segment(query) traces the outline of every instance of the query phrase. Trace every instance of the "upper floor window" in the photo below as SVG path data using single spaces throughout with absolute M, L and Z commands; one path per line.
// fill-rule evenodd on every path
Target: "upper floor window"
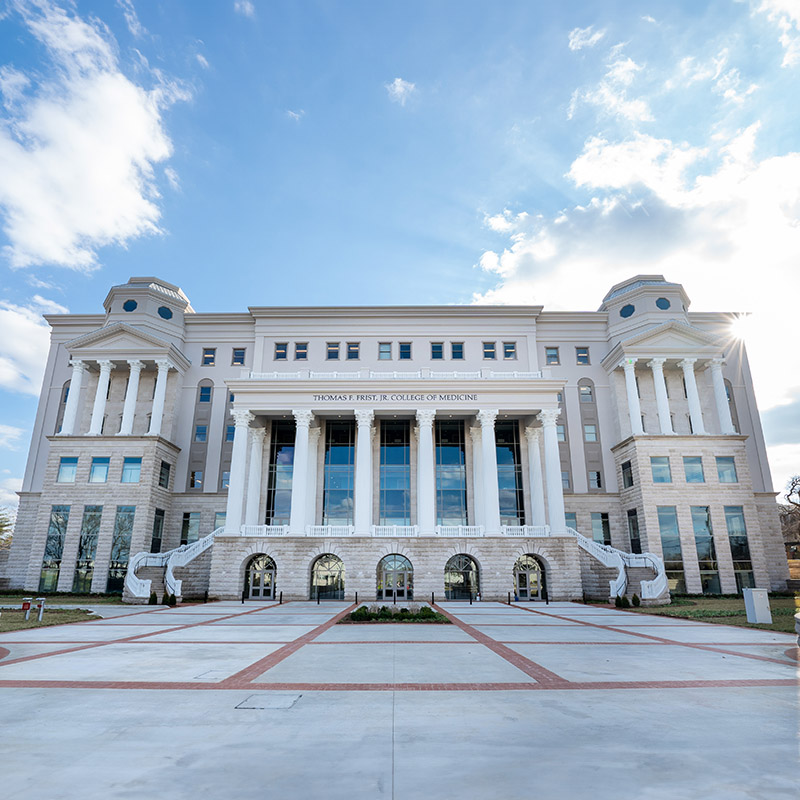
M 392 356 L 392 342 L 380 342 L 378 345 L 378 360 L 391 360 Z
M 562 489 L 569 489 L 571 488 L 569 471 L 565 471 L 561 470 L 562 484 Z
M 125 457 L 123 463 L 123 467 L 121 477 L 121 483 L 138 483 L 140 479 L 142 461 L 142 457 Z
M 233 442 L 235 434 L 235 425 L 226 425 L 225 442 Z
M 230 471 L 222 471 L 221 482 L 221 489 L 228 489 L 230 482 Z
M 347 342 L 347 360 L 358 360 L 360 356 L 360 343 L 356 342 Z
M 106 483 L 108 478 L 110 459 L 109 457 L 94 457 L 92 460 L 92 464 L 90 469 L 89 480 L 90 483 Z
M 202 488 L 203 480 L 203 470 L 195 470 L 190 472 L 189 488 L 196 488 L 194 489 Z
M 556 424 L 557 440 L 560 442 L 566 442 L 566 426 L 563 424 Z
M 483 360 L 496 360 L 496 342 L 482 342 L 483 354 Z
M 590 365 L 589 351 L 589 347 L 576 347 L 576 363 L 579 365 Z
M 168 462 L 161 461 L 159 473 L 158 486 L 165 489 L 169 489 L 169 482 L 171 466 Z
M 326 345 L 326 360 L 339 360 L 340 346 L 340 342 L 328 342 Z
M 587 442 L 597 442 L 597 426 L 594 424 L 584 424 L 584 440 Z
M 216 355 L 216 348 L 203 348 L 202 353 L 202 360 L 201 362 L 203 366 L 211 366 L 215 365 Z
M 398 346 L 398 358 L 401 360 L 411 360 L 412 356 L 412 347 L 411 342 L 400 342 Z
M 76 479 L 78 457 L 62 457 L 60 461 L 57 479 L 57 482 L 64 483 L 74 483 Z
M 545 347 L 545 365 L 560 365 L 559 347 Z
M 207 442 L 207 437 L 208 425 L 196 425 L 195 430 L 194 442 Z
M 275 351 L 274 360 L 286 360 L 288 357 L 288 343 L 284 342 L 275 342 Z
M 651 462 L 652 478 L 654 483 L 672 483 L 670 464 L 668 456 L 651 456 Z
M 451 342 L 451 358 L 454 360 L 464 360 L 464 346 L 463 342 Z
M 198 401 L 201 403 L 207 403 L 211 402 L 212 396 L 212 386 L 201 386 L 199 389 L 199 394 Z
M 738 480 L 734 457 L 730 456 L 721 457 L 717 456 L 716 459 L 718 478 L 720 483 L 736 483 Z
M 593 392 L 593 387 L 589 385 L 579 385 L 579 396 L 580 402 L 585 403 L 594 403 Z
M 600 471 L 589 471 L 589 488 L 599 489 L 602 488 L 602 480 Z
M 516 342 L 503 342 L 503 356 L 505 360 L 516 360 L 517 356 Z
M 431 360 L 442 360 L 444 356 L 443 342 L 431 342 Z
M 631 488 L 634 484 L 632 468 L 632 461 L 626 461 L 621 463 L 622 482 L 623 488 Z
M 232 348 L 232 365 L 238 365 L 242 366 L 245 364 L 246 348 Z
M 698 456 L 693 456 L 687 457 L 683 457 L 685 476 L 686 483 L 704 483 L 705 481 L 702 457 Z
M 308 356 L 308 342 L 295 342 L 295 351 L 294 356 L 295 360 L 307 360 Z

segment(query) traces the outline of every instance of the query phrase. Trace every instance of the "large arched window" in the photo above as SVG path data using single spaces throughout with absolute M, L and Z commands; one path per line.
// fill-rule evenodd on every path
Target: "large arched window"
M 390 554 L 380 560 L 377 570 L 377 589 L 376 596 L 378 600 L 413 600 L 413 567 L 408 558 L 399 554 Z
M 245 582 L 244 589 L 245 595 L 251 599 L 265 599 L 272 600 L 275 596 L 275 587 L 276 565 L 272 558 L 264 554 L 257 554 L 250 559 L 245 572 Z
M 344 600 L 345 568 L 340 558 L 331 554 L 323 554 L 315 560 L 312 566 L 310 599 L 315 600 Z
M 446 600 L 467 600 L 471 597 L 475 598 L 480 591 L 479 578 L 479 570 L 475 561 L 469 556 L 465 554 L 459 554 L 449 558 L 444 571 L 445 594 Z
M 543 564 L 535 555 L 525 554 L 518 559 L 513 568 L 515 599 L 522 601 L 546 599 L 545 571 Z

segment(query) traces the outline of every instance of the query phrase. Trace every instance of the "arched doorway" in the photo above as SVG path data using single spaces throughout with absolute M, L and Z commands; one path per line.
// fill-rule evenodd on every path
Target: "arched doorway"
M 345 569 L 342 560 L 333 554 L 323 554 L 316 559 L 312 566 L 310 599 L 331 600 L 344 600 L 344 593 Z
M 398 554 L 390 554 L 380 560 L 377 570 L 377 591 L 376 595 L 378 600 L 413 600 L 413 566 L 407 558 Z
M 257 554 L 249 561 L 245 573 L 245 595 L 251 599 L 261 599 L 272 600 L 275 596 L 275 585 L 276 565 L 272 558 L 264 554 Z
M 531 554 L 525 554 L 518 559 L 514 566 L 513 572 L 514 578 L 514 590 L 516 598 L 520 601 L 539 600 L 544 599 L 546 590 L 544 566 L 537 557 Z
M 480 590 L 479 579 L 479 570 L 475 561 L 469 556 L 465 554 L 459 554 L 450 558 L 446 564 L 444 573 L 445 591 L 445 599 L 450 600 L 468 600 L 476 597 Z

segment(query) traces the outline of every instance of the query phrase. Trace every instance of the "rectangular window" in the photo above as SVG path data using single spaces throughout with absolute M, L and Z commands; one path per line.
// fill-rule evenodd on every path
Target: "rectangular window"
M 602 480 L 600 471 L 589 471 L 588 475 L 589 477 L 589 488 L 596 489 L 602 489 Z
M 516 360 L 517 356 L 516 342 L 503 342 L 503 356 L 504 360 Z
M 587 442 L 597 442 L 597 429 L 595 424 L 584 424 L 584 440 Z
M 565 424 L 556 424 L 557 440 L 560 442 L 566 442 L 566 428 Z
M 679 529 L 676 510 L 675 506 L 658 506 L 657 511 L 664 564 L 670 591 L 685 594 L 686 588 Z
M 76 479 L 78 457 L 61 457 L 58 471 L 57 482 L 62 483 L 74 483 Z
M 565 512 L 565 522 L 567 527 L 577 531 L 577 519 L 576 512 Z
M 467 509 L 466 470 L 464 424 L 462 420 L 437 420 L 434 425 L 436 470 L 437 524 L 451 526 L 468 524 Z
M 399 352 L 398 354 L 399 360 L 411 360 L 412 356 L 412 347 L 411 342 L 400 342 L 398 348 L 399 346 Z
M 288 356 L 288 343 L 284 342 L 276 342 L 275 345 L 274 360 L 287 360 Z
M 44 553 L 38 592 L 55 592 L 57 588 L 59 573 L 70 510 L 70 505 L 53 505 L 52 507 Z
M 558 347 L 545 347 L 545 365 L 560 365 L 559 349 Z
M 202 357 L 201 364 L 204 366 L 211 366 L 215 365 L 216 353 L 216 348 L 203 348 L 202 353 Z
M 410 432 L 411 424 L 409 420 L 382 420 L 380 424 L 379 525 L 411 525 L 411 501 Z
M 295 434 L 295 423 L 291 421 L 273 420 L 270 444 L 270 455 L 267 484 L 266 524 L 277 525 L 285 525 L 289 523 L 292 481 Z
M 516 526 L 525 524 L 521 457 L 520 453 L 519 426 L 516 420 L 498 420 L 495 427 L 496 454 L 501 524 Z
M 705 506 L 691 506 L 691 515 L 703 594 L 721 594 L 721 588 L 709 507 Z
M 562 489 L 571 489 L 570 475 L 569 471 L 561 470 L 562 485 Z
M 230 482 L 230 471 L 222 471 L 221 476 L 221 489 L 228 489 Z
M 464 360 L 464 346 L 463 342 L 451 342 L 451 359 L 456 360 Z
M 339 360 L 340 352 L 340 342 L 328 342 L 326 345 L 326 360 Z
M 702 461 L 702 457 L 698 456 L 684 456 L 683 459 L 685 475 L 685 479 L 687 483 L 705 483 L 704 471 Z
M 295 360 L 307 360 L 308 356 L 308 342 L 295 342 L 295 351 L 294 356 Z
M 89 477 L 89 483 L 106 483 L 108 478 L 110 459 L 109 457 L 93 457 Z
M 212 398 L 212 386 L 199 386 L 199 392 L 198 401 L 201 403 L 210 403 Z
M 235 425 L 226 425 L 225 442 L 233 442 L 235 435 Z
M 356 425 L 354 420 L 331 420 L 326 422 L 325 441 L 322 525 L 353 525 L 355 442 Z
M 589 352 L 589 347 L 576 347 L 576 361 L 577 365 L 590 365 Z
M 169 482 L 171 469 L 171 465 L 167 462 L 161 461 L 159 473 L 158 486 L 165 489 L 169 489 Z
M 121 483 L 137 483 L 140 481 L 142 458 L 140 457 L 124 457 L 121 479 Z
M 224 527 L 226 522 L 226 512 L 215 512 L 214 531 Z
M 203 443 L 207 441 L 207 425 L 196 425 L 195 430 L 194 441 Z
M 672 483 L 670 463 L 668 456 L 651 456 L 650 460 L 651 462 L 652 479 L 654 483 Z
M 483 360 L 496 360 L 496 342 L 482 342 L 483 356 Z
M 630 543 L 630 553 L 640 554 L 642 553 L 638 519 L 637 509 L 631 509 L 627 511 L 627 520 Z
M 229 394 L 229 404 L 233 404 L 235 397 L 234 399 L 234 395 L 231 391 Z
M 180 545 L 190 544 L 198 540 L 200 532 L 200 512 L 185 512 L 182 519 L 181 536 Z
M 189 485 L 189 489 L 201 489 L 203 482 L 203 470 L 194 470 L 190 472 Z
M 632 468 L 632 461 L 626 461 L 621 463 L 622 482 L 623 488 L 631 488 L 634 484 Z
M 593 392 L 593 387 L 588 385 L 579 385 L 579 399 L 581 403 L 594 403 Z
M 358 360 L 360 356 L 360 343 L 356 342 L 347 342 L 347 360 Z
M 444 359 L 444 351 L 442 342 L 431 342 L 431 360 L 440 360 Z
M 612 545 L 611 544 L 609 517 L 608 513 L 604 512 L 591 512 L 592 537 L 595 542 L 608 546 Z
M 132 532 L 135 514 L 135 506 L 117 506 L 117 510 L 112 537 L 112 544 L 106 593 L 122 593 L 128 565 Z
M 737 592 L 741 592 L 743 588 L 753 588 L 755 584 L 750 551 L 743 509 L 741 506 L 725 506 L 724 511 L 737 588 Z
M 737 483 L 738 480 L 734 457 L 730 456 L 721 457 L 717 456 L 716 460 L 718 479 L 720 483 Z
M 165 511 L 162 509 L 156 509 L 155 508 L 150 551 L 152 553 L 160 553 L 162 545 L 165 516 Z
M 392 342 L 380 342 L 378 346 L 378 360 L 392 360 Z
M 246 348 L 232 348 L 232 365 L 238 365 L 242 366 L 245 365 Z

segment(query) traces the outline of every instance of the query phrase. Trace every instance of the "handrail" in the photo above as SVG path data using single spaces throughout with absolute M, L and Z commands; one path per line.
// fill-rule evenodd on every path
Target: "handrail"
M 372 536 L 379 537 L 391 538 L 398 537 L 402 538 L 409 537 L 417 537 L 419 529 L 417 525 L 372 525 L 371 530 Z
M 627 589 L 627 578 L 626 567 L 622 551 L 607 545 L 602 545 L 584 536 L 574 529 L 567 527 L 567 533 L 575 538 L 579 546 L 607 567 L 618 570 L 617 578 L 609 581 L 610 597 L 623 596 Z
M 546 525 L 542 526 L 524 525 L 519 526 L 505 525 L 501 525 L 501 535 L 511 537 L 530 537 L 534 538 L 545 537 L 550 537 L 551 533 L 550 526 Z
M 206 536 L 192 543 L 180 546 L 169 552 L 164 578 L 165 590 L 176 597 L 181 597 L 182 581 L 174 577 L 174 569 L 186 565 L 212 546 L 216 535 L 224 531 L 224 527 L 220 527 Z
M 669 588 L 664 562 L 660 557 L 653 553 L 647 552 L 640 554 L 633 554 L 623 553 L 623 559 L 628 567 L 648 567 L 655 572 L 655 577 L 649 581 L 645 580 L 640 580 L 640 597 L 644 600 L 657 599 L 667 592 Z
M 240 527 L 240 534 L 244 536 L 260 536 L 265 537 L 288 536 L 289 532 L 289 525 L 249 525 L 245 524 Z

